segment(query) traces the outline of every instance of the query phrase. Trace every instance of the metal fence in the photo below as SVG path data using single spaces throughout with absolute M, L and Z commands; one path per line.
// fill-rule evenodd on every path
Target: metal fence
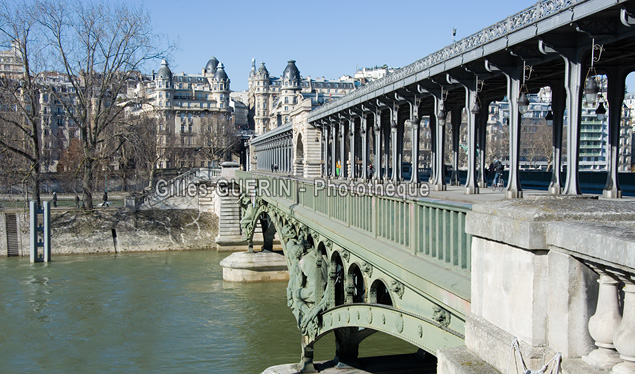
M 470 273 L 470 256 L 471 236 L 465 233 L 465 220 L 467 212 L 471 210 L 471 205 L 467 204 L 423 198 L 405 198 L 365 193 L 358 193 L 345 184 L 324 185 L 316 182 L 288 177 L 267 175 L 244 172 L 237 172 L 237 176 L 241 183 L 251 183 L 257 185 L 256 193 L 267 200 L 286 201 L 291 205 L 299 205 L 323 216 L 382 240 L 392 243 L 418 256 L 422 256 L 460 272 Z

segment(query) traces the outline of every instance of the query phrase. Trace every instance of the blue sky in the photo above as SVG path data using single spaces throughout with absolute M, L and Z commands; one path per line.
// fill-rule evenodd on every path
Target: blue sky
M 302 75 L 335 79 L 347 74 L 352 75 L 359 68 L 386 64 L 390 66 L 401 67 L 440 49 L 452 42 L 452 28 L 456 27 L 458 40 L 497 22 L 534 4 L 534 0 L 490 0 L 486 2 L 471 0 L 431 1 L 427 0 L 355 1 L 339 0 L 303 1 L 273 0 L 266 1 L 128 0 L 131 4 L 141 4 L 149 12 L 156 32 L 177 43 L 178 47 L 168 61 L 173 72 L 199 73 L 210 57 L 214 56 L 223 63 L 231 81 L 231 88 L 235 91 L 246 90 L 252 57 L 256 59 L 257 67 L 264 60 L 271 75 L 281 75 L 289 59 L 294 59 Z M 629 86 L 635 88 L 635 79 L 631 78 Z

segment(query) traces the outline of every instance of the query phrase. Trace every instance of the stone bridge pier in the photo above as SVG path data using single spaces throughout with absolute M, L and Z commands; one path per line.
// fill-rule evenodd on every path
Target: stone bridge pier
M 512 340 L 517 337 L 522 356 L 528 368 L 538 370 L 559 352 L 563 357 L 563 373 L 598 373 L 602 371 L 618 374 L 635 372 L 635 209 L 632 205 L 585 197 L 544 197 L 510 200 L 484 205 L 474 205 L 466 220 L 466 232 L 472 235 L 471 311 L 466 317 L 465 347 L 439 350 L 439 373 L 472 373 L 471 368 L 476 362 L 502 373 L 521 372 L 507 367 L 517 360 L 510 356 Z

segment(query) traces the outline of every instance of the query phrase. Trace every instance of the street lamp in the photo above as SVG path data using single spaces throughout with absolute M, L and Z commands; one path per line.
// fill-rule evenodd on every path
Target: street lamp
M 518 107 L 518 109 L 521 115 L 523 115 L 528 112 L 530 103 L 525 92 L 521 92 L 521 93 L 517 101 Z
M 605 48 L 601 45 L 595 45 L 595 39 L 592 39 L 592 49 L 591 64 L 587 73 L 586 82 L 584 90 L 585 98 L 589 106 L 595 106 L 597 101 L 598 97 L 599 88 L 596 80 L 597 72 L 594 67 L 594 63 L 599 62 L 602 53 Z M 596 50 L 598 51 L 597 56 L 596 55 Z
M 438 125 L 440 126 L 444 126 L 446 123 L 446 113 L 442 107 L 437 114 L 438 121 Z
M 530 79 L 533 68 L 532 66 L 526 66 L 526 62 L 523 60 L 523 82 L 520 89 L 520 94 L 517 100 L 518 110 L 521 116 L 528 112 L 530 104 L 526 92 L 527 88 L 525 82 L 526 80 Z M 529 76 L 528 78 L 524 72 L 529 71 Z
M 599 88 L 596 81 L 595 76 L 593 76 L 588 78 L 585 86 L 584 91 L 585 98 L 588 104 L 588 105 L 593 106 L 596 104 L 599 90 Z
M 471 113 L 476 115 L 480 113 L 480 109 L 481 109 L 479 104 L 478 99 L 477 99 L 471 109 Z

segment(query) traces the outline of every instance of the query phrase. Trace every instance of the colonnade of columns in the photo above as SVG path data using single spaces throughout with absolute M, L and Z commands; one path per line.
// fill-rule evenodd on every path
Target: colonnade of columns
M 420 183 L 418 170 L 419 162 L 420 112 L 428 116 L 432 138 L 431 167 L 429 182 L 433 190 L 446 190 L 444 142 L 447 114 L 451 117 L 450 125 L 452 136 L 452 165 L 451 184 L 459 184 L 458 169 L 460 130 L 462 122 L 467 125 L 467 177 L 465 182 L 466 194 L 476 194 L 486 184 L 485 171 L 486 130 L 489 103 L 509 97 L 509 175 L 506 188 L 507 198 L 518 198 L 524 196 L 520 180 L 521 120 L 519 98 L 525 85 L 525 64 L 522 59 L 515 57 L 499 61 L 486 61 L 482 80 L 479 75 L 462 72 L 456 76 L 447 72 L 444 82 L 422 81 L 313 121 L 322 130 L 323 158 L 322 176 L 341 179 L 378 180 L 409 183 Z M 537 84 L 548 85 L 552 88 L 553 138 L 552 150 L 553 156 L 552 180 L 549 189 L 549 194 L 580 194 L 578 174 L 581 109 L 585 68 L 583 54 L 547 45 L 541 42 L 541 53 L 556 54 L 565 61 L 566 69 L 562 76 L 533 84 L 537 91 Z M 605 197 L 622 197 L 617 180 L 619 136 L 626 76 L 630 70 L 626 67 L 619 68 L 609 66 L 597 68 L 608 76 L 609 137 L 606 187 L 603 193 Z M 403 178 L 404 131 L 407 126 L 411 129 L 411 145 L 412 165 L 410 177 Z M 502 74 L 506 80 L 506 89 L 485 94 L 481 92 L 485 78 Z M 560 178 L 563 130 L 565 120 L 567 127 L 567 168 L 564 186 Z M 374 161 L 371 166 L 369 150 L 372 146 Z M 370 133 L 375 141 L 370 145 Z M 466 113 L 466 122 L 461 120 Z M 564 116 L 567 107 L 568 116 Z
M 293 170 L 292 160 L 293 156 L 292 132 L 290 130 L 259 141 L 256 137 L 252 143 L 255 150 L 258 170 L 273 171 L 281 173 L 291 173 Z

